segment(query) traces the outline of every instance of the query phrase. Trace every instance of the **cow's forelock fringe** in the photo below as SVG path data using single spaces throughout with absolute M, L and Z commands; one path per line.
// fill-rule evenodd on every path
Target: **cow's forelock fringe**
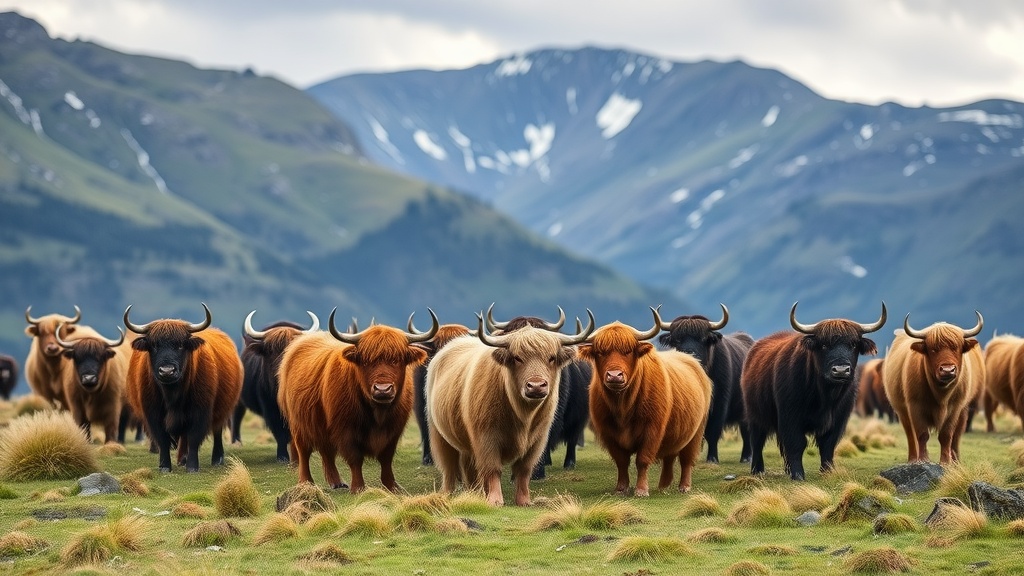
M 389 326 L 377 325 L 367 329 L 356 346 L 364 364 L 395 361 L 406 364 L 406 356 L 409 344 L 404 331 Z
M 600 328 L 593 335 L 592 340 L 595 351 L 602 353 L 614 351 L 626 354 L 631 353 L 637 345 L 637 341 L 630 327 L 617 321 Z
M 941 348 L 945 348 L 959 351 L 962 347 L 964 342 L 963 329 L 955 325 L 943 322 L 937 322 L 921 331 L 926 333 L 925 342 L 930 345 L 936 345 Z
M 828 319 L 820 322 L 815 332 L 815 336 L 821 340 L 828 342 L 833 342 L 845 340 L 859 340 L 863 334 L 858 324 L 852 321 L 843 319 Z

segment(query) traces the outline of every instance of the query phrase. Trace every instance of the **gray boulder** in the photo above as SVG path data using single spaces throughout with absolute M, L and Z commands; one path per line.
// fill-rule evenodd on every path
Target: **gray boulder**
M 948 509 L 953 507 L 966 508 L 966 506 L 960 499 L 953 497 L 942 497 L 937 499 L 931 512 L 923 523 L 931 529 L 942 524 Z
M 1024 518 L 1024 491 L 1012 489 L 1002 489 L 982 481 L 975 481 L 968 487 L 968 496 L 971 508 L 976 511 L 985 513 L 989 518 L 995 518 L 1007 520 L 1011 520 Z
M 813 526 L 818 524 L 821 520 L 821 514 L 813 510 L 805 512 L 796 518 L 796 522 L 803 526 Z
M 89 496 L 101 494 L 115 494 L 121 492 L 121 486 L 119 481 L 113 476 L 105 472 L 97 472 L 89 475 L 78 480 L 80 488 L 79 496 Z
M 893 483 L 896 487 L 897 493 L 906 494 L 926 491 L 935 487 L 943 474 L 943 469 L 939 464 L 928 462 L 917 462 L 897 465 L 882 471 L 879 474 Z

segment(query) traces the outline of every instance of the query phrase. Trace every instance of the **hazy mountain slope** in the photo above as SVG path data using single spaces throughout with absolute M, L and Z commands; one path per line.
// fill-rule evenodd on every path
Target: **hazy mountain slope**
M 585 48 L 576 50 L 539 50 L 464 70 L 352 75 L 326 82 L 307 90 L 353 128 L 367 156 L 384 166 L 474 194 L 562 245 L 609 264 L 635 279 L 668 289 L 691 300 L 699 311 L 714 310 L 719 300 L 728 303 L 738 326 L 759 334 L 786 326 L 787 309 L 799 298 L 802 317 L 847 315 L 871 318 L 884 298 L 898 317 L 910 311 L 927 321 L 973 322 L 973 309 L 982 309 L 993 322 L 1024 325 L 1024 308 L 1002 288 L 1024 281 L 1024 269 L 990 244 L 1017 245 L 1024 241 L 1024 228 L 1003 225 L 1007 215 L 1024 215 L 1024 104 L 1007 101 L 988 101 L 947 109 L 868 106 L 825 99 L 777 71 L 754 68 L 740 62 L 679 63 L 625 51 Z

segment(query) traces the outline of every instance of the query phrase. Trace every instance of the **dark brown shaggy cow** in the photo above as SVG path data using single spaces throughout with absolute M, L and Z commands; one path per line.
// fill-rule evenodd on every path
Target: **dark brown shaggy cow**
M 797 303 L 791 308 L 790 323 L 796 332 L 778 332 L 757 340 L 747 356 L 741 379 L 745 413 L 750 430 L 752 449 L 751 474 L 764 474 L 763 449 L 769 435 L 775 433 L 790 477 L 794 480 L 805 480 L 802 457 L 807 445 L 806 434 L 812 434 L 819 449 L 822 472 L 832 469 L 835 448 L 845 429 L 854 407 L 857 391 L 855 375 L 859 355 L 874 355 L 877 351 L 875 343 L 863 335 L 879 330 L 886 322 L 887 312 L 883 301 L 881 318 L 869 326 L 844 319 L 823 320 L 811 325 L 798 323 L 795 314 Z
M 119 427 L 127 405 L 125 385 L 131 351 L 128 346 L 123 346 L 125 339 L 124 332 L 119 328 L 120 338 L 116 340 L 101 338 L 85 337 L 72 342 L 65 342 L 60 337 L 60 325 L 55 333 L 58 344 L 62 347 L 64 357 L 71 361 L 63 363 L 61 376 L 69 409 L 77 424 L 84 430 L 86 437 L 91 439 L 91 423 L 102 424 L 104 435 L 104 441 L 109 443 L 123 440 Z
M 374 325 L 358 333 L 341 333 L 334 327 L 335 309 L 329 317 L 329 333 L 318 332 L 298 336 L 287 348 L 280 362 L 278 401 L 289 427 L 299 467 L 299 483 L 313 483 L 308 464 L 313 450 L 320 454 L 326 480 L 333 489 L 345 487 L 335 464 L 338 452 L 350 467 L 352 493 L 361 492 L 365 487 L 362 469 L 366 456 L 376 458 L 381 466 L 381 483 L 391 491 L 399 490 L 392 464 L 396 449 L 411 412 L 413 400 L 412 367 L 426 360 L 426 352 L 417 344 L 430 340 L 437 332 L 439 325 L 436 315 L 430 310 L 432 325 L 428 332 L 413 334 L 388 326 Z
M 58 314 L 51 314 L 36 318 L 30 315 L 31 305 L 25 310 L 25 318 L 29 325 L 25 330 L 26 335 L 33 339 L 24 365 L 26 379 L 32 391 L 58 408 L 67 408 L 67 402 L 64 395 L 63 383 L 61 379 L 62 349 L 55 339 L 56 328 L 60 323 L 65 325 L 61 336 L 68 341 L 88 336 L 97 338 L 101 336 L 90 327 L 78 324 L 81 318 L 81 310 L 75 305 L 75 317 L 69 317 Z
M 677 459 L 681 467 L 679 492 L 689 491 L 692 484 L 692 469 L 699 454 L 712 398 L 712 382 L 696 358 L 676 350 L 658 351 L 647 340 L 655 337 L 661 329 L 662 323 L 658 311 L 652 307 L 654 327 L 645 333 L 619 322 L 600 327 L 579 349 L 579 356 L 593 363 L 594 371 L 590 391 L 590 417 L 597 439 L 606 448 L 617 467 L 616 493 L 625 494 L 629 487 L 629 463 L 635 453 L 637 477 L 635 496 L 649 496 L 648 468 L 657 459 L 663 460 L 658 489 L 663 491 L 671 484 Z
M 292 322 L 279 322 L 257 332 L 252 325 L 253 310 L 246 317 L 243 328 L 246 344 L 241 354 L 244 374 L 240 400 L 234 411 L 232 419 L 232 442 L 241 443 L 241 421 L 247 409 L 262 417 L 277 442 L 277 461 L 290 462 L 289 449 L 291 435 L 277 400 L 279 386 L 278 370 L 284 351 L 293 340 L 302 334 L 316 332 L 319 328 L 319 320 L 313 312 L 307 311 L 313 323 L 307 330 Z
M 720 303 L 723 315 L 721 320 L 713 323 L 703 315 L 680 316 L 669 322 L 662 322 L 661 329 L 668 331 L 659 338 L 659 343 L 690 355 L 697 359 L 713 383 L 712 400 L 704 436 L 708 446 L 706 460 L 713 463 L 718 463 L 718 444 L 725 426 L 734 424 L 739 426 L 742 442 L 740 462 L 750 462 L 749 432 L 743 418 L 743 407 L 740 380 L 743 362 L 754 341 L 748 334 L 741 332 L 724 335 L 720 332 L 729 321 L 728 308 Z
M 127 381 L 128 399 L 135 413 L 142 416 L 151 439 L 155 440 L 159 450 L 159 468 L 163 471 L 171 471 L 170 448 L 176 444 L 178 449 L 177 464 L 185 465 L 187 472 L 199 472 L 198 449 L 208 433 L 213 433 L 212 465 L 221 465 L 224 460 L 222 432 L 239 397 L 242 380 L 242 365 L 234 343 L 227 334 L 216 328 L 211 328 L 212 314 L 204 302 L 205 320 L 197 324 L 175 319 L 163 319 L 140 325 L 133 324 L 129 319 L 130 305 L 125 311 L 123 320 L 126 327 L 140 336 L 131 344 L 134 351 L 130 360 Z
M 994 414 L 1000 404 L 1005 405 L 1019 417 L 1024 425 L 1024 338 L 1009 334 L 997 335 L 986 345 L 984 355 L 986 370 L 986 391 L 984 403 L 987 431 L 995 432 Z
M 889 401 L 884 388 L 883 367 L 885 359 L 875 358 L 866 361 L 858 366 L 859 378 L 859 390 L 857 400 L 857 414 L 862 417 L 873 416 L 880 418 L 887 418 L 890 423 L 896 422 L 896 415 Z
M 528 326 L 500 335 L 488 335 L 480 313 L 478 319 L 478 339 L 460 338 L 451 342 L 435 356 L 428 367 L 426 393 L 433 457 L 442 474 L 442 491 L 452 492 L 460 480 L 465 486 L 483 488 L 489 503 L 498 506 L 504 505 L 500 477 L 503 465 L 510 464 L 515 486 L 514 502 L 522 507 L 530 504 L 529 478 L 543 451 L 557 404 L 551 397 L 556 396 L 560 385 L 560 371 L 575 355 L 574 345 L 587 337 L 595 324 L 591 313 L 588 328 L 580 334 L 570 336 Z
M 431 340 L 420 344 L 427 352 L 427 358 L 424 364 L 416 366 L 414 370 L 414 399 L 413 408 L 420 433 L 422 453 L 421 461 L 423 465 L 433 465 L 434 461 L 430 450 L 429 429 L 426 412 L 426 397 L 425 393 L 426 377 L 426 368 L 431 360 L 443 347 L 456 338 L 472 335 L 471 331 L 465 326 L 457 324 L 444 324 L 439 327 L 437 332 Z M 417 331 L 410 325 L 407 330 L 412 333 Z
M 19 366 L 17 361 L 12 357 L 4 354 L 0 354 L 0 397 L 6 400 L 10 399 L 11 393 L 17 384 L 19 372 Z
M 978 321 L 974 328 L 967 330 L 941 321 L 919 331 L 910 327 L 908 313 L 902 331 L 897 330 L 884 366 L 884 379 L 886 391 L 908 438 L 908 462 L 925 461 L 929 459 L 927 446 L 930 428 L 938 432 L 941 464 L 959 461 L 959 443 L 966 424 L 968 404 L 984 381 L 984 362 L 977 340 L 973 338 L 983 328 L 983 316 L 976 311 Z

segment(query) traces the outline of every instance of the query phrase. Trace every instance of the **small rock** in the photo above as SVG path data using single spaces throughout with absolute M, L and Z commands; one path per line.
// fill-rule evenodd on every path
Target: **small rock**
M 950 507 L 965 507 L 964 503 L 957 498 L 951 497 L 941 497 L 936 500 L 933 509 L 924 522 L 925 526 L 932 527 L 941 522 L 946 514 L 946 510 Z
M 736 475 L 734 474 L 726 474 L 723 479 L 727 481 L 731 481 L 736 479 Z
M 844 555 L 849 553 L 853 550 L 851 544 L 846 546 L 835 550 L 830 553 L 830 555 L 836 557 Z
M 992 563 L 989 561 L 981 561 L 968 564 L 967 567 L 970 571 L 974 571 L 988 566 Z
M 483 526 L 479 523 L 474 520 L 467 518 L 458 518 L 468 529 L 472 530 L 483 531 Z
M 598 536 L 591 534 L 587 534 L 580 537 L 577 541 L 577 543 L 584 544 L 595 542 L 599 540 Z
M 206 548 L 207 551 L 211 551 L 216 552 L 222 551 L 224 549 L 220 546 L 214 545 L 211 545 Z
M 804 545 L 803 544 L 802 548 L 811 552 L 819 553 L 824 552 L 827 548 L 826 546 Z
M 990 518 L 997 518 L 1007 520 L 1012 520 L 1024 518 L 1024 491 L 1012 489 L 1002 489 L 982 481 L 975 481 L 968 487 L 968 495 L 971 508 L 976 511 L 983 512 Z
M 905 494 L 927 491 L 931 489 L 936 485 L 943 474 L 943 468 L 938 464 L 927 462 L 916 462 L 897 465 L 882 471 L 878 474 L 894 484 L 898 493 Z
M 803 526 L 813 526 L 819 523 L 821 519 L 821 515 L 819 512 L 812 510 L 805 512 L 796 518 L 796 521 Z
M 78 496 L 89 496 L 101 494 L 115 494 L 121 492 L 121 486 L 119 481 L 113 476 L 105 472 L 98 472 L 79 479 L 78 483 L 81 489 Z

